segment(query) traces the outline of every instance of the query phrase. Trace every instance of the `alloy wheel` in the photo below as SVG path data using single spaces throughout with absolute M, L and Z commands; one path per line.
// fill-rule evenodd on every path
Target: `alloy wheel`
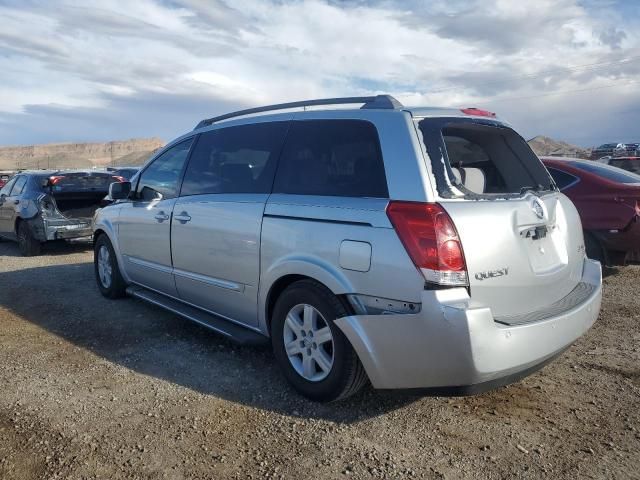
M 332 333 L 327 321 L 317 309 L 307 304 L 300 304 L 293 307 L 287 315 L 284 323 L 283 334 L 285 350 L 289 360 L 294 369 L 300 376 L 309 381 L 318 382 L 327 377 L 331 371 L 334 361 L 334 343 Z

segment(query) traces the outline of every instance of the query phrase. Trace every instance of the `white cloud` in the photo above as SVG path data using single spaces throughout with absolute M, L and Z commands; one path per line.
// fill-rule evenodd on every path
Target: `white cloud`
M 336 2 L 316 0 L 227 2 L 220 0 L 151 1 L 97 0 L 82 2 L 35 2 L 0 4 L 0 119 L 0 143 L 27 143 L 57 140 L 87 140 L 162 134 L 168 139 L 193 126 L 200 116 L 212 115 L 229 109 L 306 98 L 390 91 L 409 104 L 468 105 L 492 107 L 511 120 L 525 135 L 546 134 L 587 144 L 602 141 L 628 130 L 629 114 L 619 119 L 615 113 L 625 106 L 640 106 L 639 90 L 630 84 L 640 73 L 640 40 L 633 12 L 640 13 L 634 4 L 570 0 L 541 0 L 534 2 L 463 0 L 396 0 Z M 117 119 L 127 114 L 126 122 Z

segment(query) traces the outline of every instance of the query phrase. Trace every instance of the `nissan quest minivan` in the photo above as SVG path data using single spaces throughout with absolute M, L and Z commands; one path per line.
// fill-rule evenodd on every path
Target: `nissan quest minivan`
M 572 203 L 558 191 L 549 174 L 524 140 L 495 114 L 477 109 L 406 108 L 391 96 L 313 100 L 245 110 L 201 121 L 195 129 L 165 146 L 128 182 L 111 184 L 112 204 L 97 211 L 94 220 L 95 269 L 99 290 L 109 299 L 131 295 L 200 323 L 243 345 L 271 341 L 276 360 L 293 388 L 312 400 L 331 401 L 352 395 L 368 382 L 380 389 L 420 389 L 441 394 L 473 394 L 518 380 L 552 360 L 588 330 L 598 316 L 601 300 L 601 267 L 586 257 L 580 219 Z

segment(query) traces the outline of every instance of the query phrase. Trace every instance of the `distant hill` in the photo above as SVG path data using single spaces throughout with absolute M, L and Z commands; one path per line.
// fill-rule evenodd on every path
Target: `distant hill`
M 12 146 L 0 147 L 0 170 L 31 169 L 51 168 L 51 169 L 138 165 L 143 163 L 151 155 L 164 145 L 164 141 L 158 138 L 148 138 L 146 139 L 134 139 L 101 143 L 62 143 L 25 146 Z
M 39 169 L 86 168 L 112 166 L 133 166 L 142 164 L 155 152 L 164 145 L 164 141 L 158 138 L 148 138 L 98 143 L 61 143 L 24 146 L 12 146 L 0 147 L 0 170 L 31 169 Z M 537 155 L 552 156 L 568 156 L 588 159 L 590 150 L 544 136 L 536 136 L 527 142 Z
M 590 150 L 561 141 L 555 140 L 549 137 L 543 136 L 536 136 L 528 141 L 528 143 L 535 153 L 540 156 L 559 156 L 581 158 L 589 158 Z

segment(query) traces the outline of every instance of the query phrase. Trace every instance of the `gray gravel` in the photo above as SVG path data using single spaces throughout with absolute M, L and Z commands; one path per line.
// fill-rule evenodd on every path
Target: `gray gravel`
M 100 296 L 94 282 L 90 245 L 82 244 L 49 246 L 41 257 L 21 258 L 14 244 L 0 243 L 0 479 L 177 479 L 266 478 L 504 478 L 640 478 L 640 314 L 640 267 L 624 267 L 606 278 L 603 311 L 594 328 L 554 363 L 518 384 L 479 396 L 466 398 L 416 397 L 401 393 L 365 391 L 346 402 L 327 405 L 312 404 L 293 393 L 275 367 L 268 348 L 238 348 L 205 329 L 133 299 L 107 301 Z

